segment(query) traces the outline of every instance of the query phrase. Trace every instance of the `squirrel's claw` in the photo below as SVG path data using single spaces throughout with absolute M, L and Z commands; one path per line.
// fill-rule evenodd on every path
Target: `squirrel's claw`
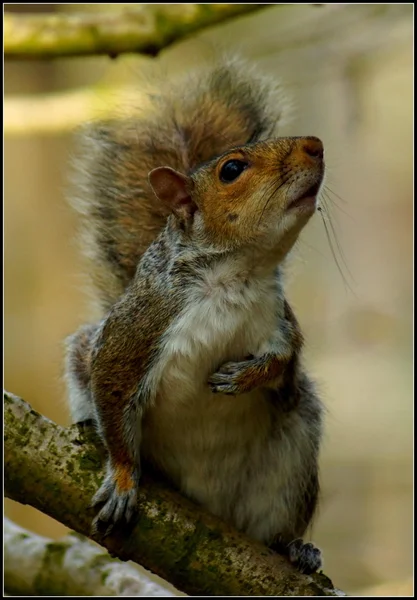
M 210 376 L 208 383 L 213 393 L 220 393 L 228 395 L 237 395 L 248 391 L 251 389 L 249 380 L 248 375 L 253 364 L 253 361 L 249 360 L 238 362 L 228 362 L 222 365 L 217 372 Z
M 101 486 L 93 498 L 90 507 L 93 508 L 99 505 L 103 505 L 93 521 L 92 526 L 92 533 L 104 537 L 109 536 L 115 526 L 126 525 L 131 521 L 136 509 L 137 499 L 137 488 L 136 477 L 131 478 L 132 483 L 129 488 L 121 490 L 116 481 L 113 472 L 110 470 Z
M 322 565 L 322 555 L 320 550 L 311 543 L 303 543 L 303 539 L 297 539 L 288 544 L 288 555 L 290 562 L 296 566 L 301 573 L 308 574 L 316 572 Z
M 209 378 L 208 383 L 213 393 L 219 393 L 229 395 L 235 395 L 239 393 L 238 387 L 234 381 L 232 376 L 224 373 L 216 372 Z

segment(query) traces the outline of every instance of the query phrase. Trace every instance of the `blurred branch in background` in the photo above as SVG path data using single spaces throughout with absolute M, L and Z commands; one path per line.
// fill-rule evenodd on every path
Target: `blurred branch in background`
M 269 5 L 241 4 L 223 4 L 213 5 L 183 4 L 179 5 L 137 5 L 123 11 L 81 15 L 17 15 L 5 14 L 5 57 L 34 58 L 53 56 L 75 55 L 85 31 L 91 45 L 87 47 L 87 39 L 82 54 L 117 53 L 114 47 L 125 48 L 125 52 L 135 51 L 145 53 L 149 40 L 154 39 L 160 49 L 190 33 L 235 16 L 259 9 Z M 390 22 L 391 41 L 403 36 L 403 29 L 394 25 L 403 23 L 404 5 L 365 5 L 352 12 L 350 5 L 325 5 L 325 10 L 320 10 L 320 18 L 311 23 L 298 13 L 297 19 L 281 31 L 274 48 L 279 48 L 282 55 L 308 51 L 319 60 L 327 60 L 330 65 L 349 75 L 346 79 L 346 101 L 350 100 L 354 103 L 356 66 L 372 52 L 384 47 L 386 40 L 381 34 Z M 146 95 L 135 89 L 121 86 L 107 87 L 99 86 L 60 92 L 39 96 L 6 96 L 4 103 L 4 135 L 9 136 L 60 133 L 70 131 L 87 121 L 111 116 L 131 91 L 135 104 L 146 102 Z M 142 40 L 143 46 L 133 44 L 135 35 Z M 33 43 L 33 54 L 25 55 L 26 49 Z M 138 19 L 143 19 L 142 28 L 136 24 Z M 171 35 L 166 29 L 172 26 Z M 97 37 L 94 42 L 92 30 Z M 354 28 L 355 36 L 350 35 Z M 149 21 L 145 28 L 145 20 Z
M 29 136 L 39 134 L 50 134 L 54 135 L 70 131 L 86 122 L 96 118 L 104 119 L 114 114 L 126 100 L 130 92 L 134 97 L 135 108 L 146 102 L 146 96 L 137 88 L 122 86 L 105 87 L 101 85 L 60 92 L 27 96 L 14 96 L 6 97 L 4 101 L 4 135 L 9 136 Z M 123 115 L 127 116 L 129 106 L 125 105 Z
M 4 16 L 4 58 L 33 59 L 107 54 L 112 57 L 128 52 L 137 52 L 154 56 L 178 39 L 202 29 L 239 15 L 255 11 L 268 6 L 263 4 L 134 4 L 117 11 L 87 14 L 23 14 L 19 15 L 7 13 Z
M 8 594 L 22 596 L 48 596 L 52 595 L 63 596 L 174 596 L 175 594 L 153 582 L 145 575 L 132 566 L 111 558 L 107 553 L 87 539 L 73 533 L 56 542 L 28 531 L 5 518 L 4 523 L 4 587 Z
M 132 560 L 159 575 L 188 594 L 193 595 L 208 593 L 216 595 L 271 595 L 275 596 L 302 595 L 338 595 L 330 580 L 323 574 L 302 575 L 284 558 L 268 550 L 264 546 L 245 537 L 161 483 L 145 478 L 140 489 L 137 523 L 130 534 L 115 534 L 100 541 L 111 553 L 125 560 Z M 80 436 L 77 426 L 65 429 L 39 415 L 24 400 L 4 392 L 5 444 L 5 496 L 14 500 L 32 505 L 83 535 L 90 536 L 91 514 L 89 503 L 102 475 L 103 453 L 101 444 L 95 436 Z

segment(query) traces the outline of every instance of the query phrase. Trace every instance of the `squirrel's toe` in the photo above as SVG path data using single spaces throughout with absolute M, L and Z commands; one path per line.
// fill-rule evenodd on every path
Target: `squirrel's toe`
M 311 543 L 305 543 L 300 539 L 296 539 L 288 545 L 288 554 L 290 562 L 294 564 L 302 573 L 309 574 L 313 573 L 322 567 L 322 554 L 320 550 Z
M 136 510 L 137 498 L 137 485 L 126 491 L 119 491 L 112 478 L 108 475 L 93 498 L 91 507 L 101 506 L 100 510 L 92 523 L 92 532 L 103 537 L 109 536 L 115 526 L 123 526 L 129 524 Z
M 239 393 L 239 389 L 236 383 L 234 375 L 218 371 L 212 374 L 209 379 L 208 383 L 213 393 L 218 393 L 230 395 L 235 395 Z

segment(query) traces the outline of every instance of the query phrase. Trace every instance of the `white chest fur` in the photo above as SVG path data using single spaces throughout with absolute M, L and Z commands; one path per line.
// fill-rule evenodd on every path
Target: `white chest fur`
M 160 359 L 149 374 L 148 386 L 158 391 L 144 419 L 142 452 L 154 462 L 189 496 L 258 539 L 265 541 L 278 531 L 280 519 L 287 517 L 270 506 L 289 473 L 276 449 L 272 449 L 270 440 L 271 424 L 270 407 L 261 390 L 234 397 L 212 394 L 207 382 L 209 376 L 227 361 L 239 361 L 249 354 L 257 355 L 276 329 L 280 309 L 275 276 L 246 279 L 242 273 L 231 274 L 224 266 L 214 271 L 207 272 L 199 283 L 189 291 L 188 300 L 182 312 L 166 333 Z M 266 507 L 259 501 L 258 493 L 267 484 L 270 489 Z M 260 519 L 259 512 L 271 515 L 265 520 Z
M 277 285 L 273 272 L 267 277 L 253 277 L 249 280 L 244 273 L 237 273 L 226 264 L 221 264 L 214 269 L 205 271 L 193 288 L 188 290 L 186 303 L 181 313 L 165 334 L 162 346 L 161 358 L 154 367 L 149 376 L 150 389 L 157 390 L 157 398 L 167 398 L 167 405 L 176 411 L 177 404 L 188 405 L 191 410 L 197 409 L 196 402 L 202 396 L 211 395 L 207 382 L 210 375 L 226 362 L 243 360 L 249 354 L 257 355 L 266 341 L 272 336 L 276 328 L 280 310 L 277 289 Z

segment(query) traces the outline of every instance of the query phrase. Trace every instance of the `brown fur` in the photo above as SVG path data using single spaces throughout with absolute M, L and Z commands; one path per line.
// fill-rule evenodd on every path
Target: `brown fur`
M 161 336 L 175 315 L 175 303 L 168 298 L 159 297 L 155 293 L 154 300 L 160 309 L 155 313 L 148 310 L 148 296 L 134 285 L 128 295 L 134 303 L 135 309 L 126 313 L 117 303 L 110 313 L 102 329 L 95 345 L 90 378 L 91 389 L 100 419 L 104 437 L 115 463 L 124 470 L 129 463 L 131 474 L 140 460 L 131 450 L 129 429 L 137 422 L 134 415 L 134 399 L 138 392 L 138 385 L 148 370 L 150 362 L 158 350 L 158 344 Z M 129 416 L 129 406 L 132 406 L 132 412 Z M 140 440 L 140 430 L 138 434 Z
M 321 148 L 321 143 L 317 138 L 309 137 L 280 138 L 257 144 L 244 146 L 228 152 L 191 176 L 193 183 L 193 196 L 199 208 L 203 211 L 208 234 L 212 236 L 214 242 L 225 244 L 253 241 L 257 242 L 257 229 L 262 235 L 262 229 L 255 226 L 272 218 L 279 219 L 286 209 L 288 204 L 287 198 L 291 197 L 289 192 L 292 182 L 308 170 L 312 185 L 316 181 L 320 181 L 323 173 L 323 164 L 312 156 L 317 147 Z M 242 160 L 249 163 L 248 167 L 236 180 L 225 185 L 220 179 L 219 175 L 224 164 L 233 159 Z M 280 202 L 265 203 L 265 197 L 271 196 L 281 187 Z
M 132 477 L 132 469 L 130 464 L 126 465 L 120 463 L 115 467 L 114 472 L 114 479 L 119 493 L 127 492 L 131 491 L 134 487 L 136 483 Z

